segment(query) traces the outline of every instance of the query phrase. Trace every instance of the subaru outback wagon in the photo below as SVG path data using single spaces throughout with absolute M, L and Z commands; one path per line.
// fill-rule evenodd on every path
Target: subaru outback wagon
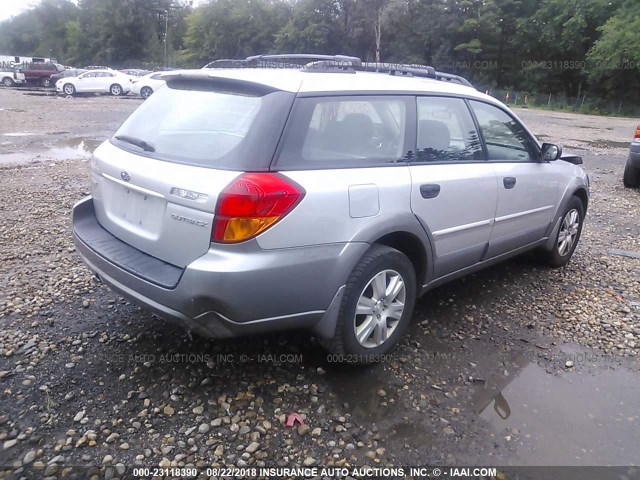
M 389 351 L 408 328 L 417 297 L 446 282 L 535 248 L 554 267 L 568 263 L 580 237 L 589 197 L 589 180 L 575 157 L 562 162 L 560 146 L 540 143 L 505 105 L 467 85 L 465 80 L 418 67 L 370 68 L 356 60 L 334 69 L 316 61 L 300 69 L 228 69 L 172 72 L 163 76 L 168 83 L 132 114 L 109 141 L 97 148 L 91 162 L 91 195 L 73 206 L 73 228 L 77 250 L 92 271 L 119 293 L 161 317 L 182 324 L 187 330 L 218 338 L 296 328 L 309 328 L 325 347 L 354 361 L 368 362 Z

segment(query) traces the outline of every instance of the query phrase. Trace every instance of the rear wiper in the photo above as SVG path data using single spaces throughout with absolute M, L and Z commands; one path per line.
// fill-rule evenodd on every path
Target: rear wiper
M 124 142 L 132 144 L 141 148 L 145 151 L 151 152 L 155 152 L 155 148 L 149 143 L 144 140 L 135 137 L 124 135 L 115 136 L 116 139 Z

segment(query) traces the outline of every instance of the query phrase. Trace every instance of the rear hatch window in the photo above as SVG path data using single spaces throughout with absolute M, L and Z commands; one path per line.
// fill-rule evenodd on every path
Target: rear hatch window
M 276 146 L 294 98 L 294 94 L 280 91 L 266 91 L 257 87 L 254 92 L 246 84 L 235 90 L 232 85 L 218 85 L 214 82 L 169 82 L 166 88 L 160 88 L 133 113 L 112 138 L 112 142 L 120 148 L 160 160 L 218 169 L 237 170 L 268 170 Z

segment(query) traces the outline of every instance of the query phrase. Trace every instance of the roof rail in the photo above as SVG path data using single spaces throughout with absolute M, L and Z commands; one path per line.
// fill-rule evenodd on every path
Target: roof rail
M 361 63 L 360 58 L 340 55 L 297 54 L 271 54 L 267 55 L 256 55 L 247 57 L 244 59 L 223 59 L 215 60 L 202 67 L 206 69 L 229 68 L 300 68 L 310 63 L 322 61 L 331 62 L 337 65 L 350 65 L 354 63 Z
M 410 76 L 429 78 L 442 81 L 456 82 L 465 86 L 474 87 L 465 77 L 452 74 L 436 71 L 434 67 L 422 65 L 408 64 L 382 63 L 370 63 L 363 63 L 359 69 L 356 65 L 356 70 L 373 71 L 383 73 L 388 73 L 393 75 Z
M 436 71 L 434 67 L 422 65 L 373 62 L 363 62 L 359 59 L 349 60 L 349 56 L 345 59 L 337 61 L 332 58 L 309 63 L 302 68 L 305 70 L 315 70 L 348 73 L 354 73 L 357 71 L 367 71 L 381 73 L 386 73 L 399 76 L 410 76 L 428 78 L 443 81 L 458 83 L 465 86 L 474 87 L 466 78 L 457 75 Z
M 274 68 L 300 68 L 307 71 L 318 70 L 326 72 L 354 73 L 358 71 L 369 71 L 401 76 L 410 76 L 428 78 L 456 83 L 473 88 L 472 84 L 464 77 L 443 72 L 436 71 L 434 67 L 422 65 L 375 62 L 363 62 L 359 57 L 340 55 L 303 54 L 269 54 L 250 56 L 242 60 L 221 59 L 211 62 L 202 68 L 249 68 L 253 67 Z
M 225 68 L 232 68 L 245 67 L 246 61 L 242 59 L 217 59 L 205 65 L 202 69 Z
M 321 61 L 330 61 L 338 63 L 358 63 L 358 64 L 362 63 L 361 59 L 357 57 L 341 55 L 302 54 L 272 54 L 268 55 L 257 55 L 248 57 L 244 60 L 248 63 L 256 62 L 260 60 L 267 61 L 273 61 L 289 63 L 297 63 L 302 66 L 306 65 L 310 62 Z

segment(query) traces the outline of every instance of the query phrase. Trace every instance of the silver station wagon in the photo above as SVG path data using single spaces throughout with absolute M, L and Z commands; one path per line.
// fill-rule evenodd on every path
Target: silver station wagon
M 435 286 L 535 248 L 551 266 L 563 266 L 570 260 L 579 240 L 589 198 L 589 180 L 578 157 L 563 157 L 560 146 L 540 143 L 505 105 L 473 88 L 465 79 L 426 67 L 364 63 L 354 57 L 310 56 L 309 64 L 295 68 L 250 68 L 249 62 L 241 68 L 170 72 L 162 76 L 167 82 L 126 120 L 114 136 L 95 151 L 91 164 L 92 193 L 73 208 L 73 229 L 78 252 L 91 270 L 116 291 L 163 318 L 180 323 L 190 331 L 218 338 L 296 328 L 309 329 L 328 350 L 356 362 L 369 362 L 388 352 L 399 340 L 410 323 L 416 299 Z M 269 56 L 262 60 L 290 59 L 285 56 Z

